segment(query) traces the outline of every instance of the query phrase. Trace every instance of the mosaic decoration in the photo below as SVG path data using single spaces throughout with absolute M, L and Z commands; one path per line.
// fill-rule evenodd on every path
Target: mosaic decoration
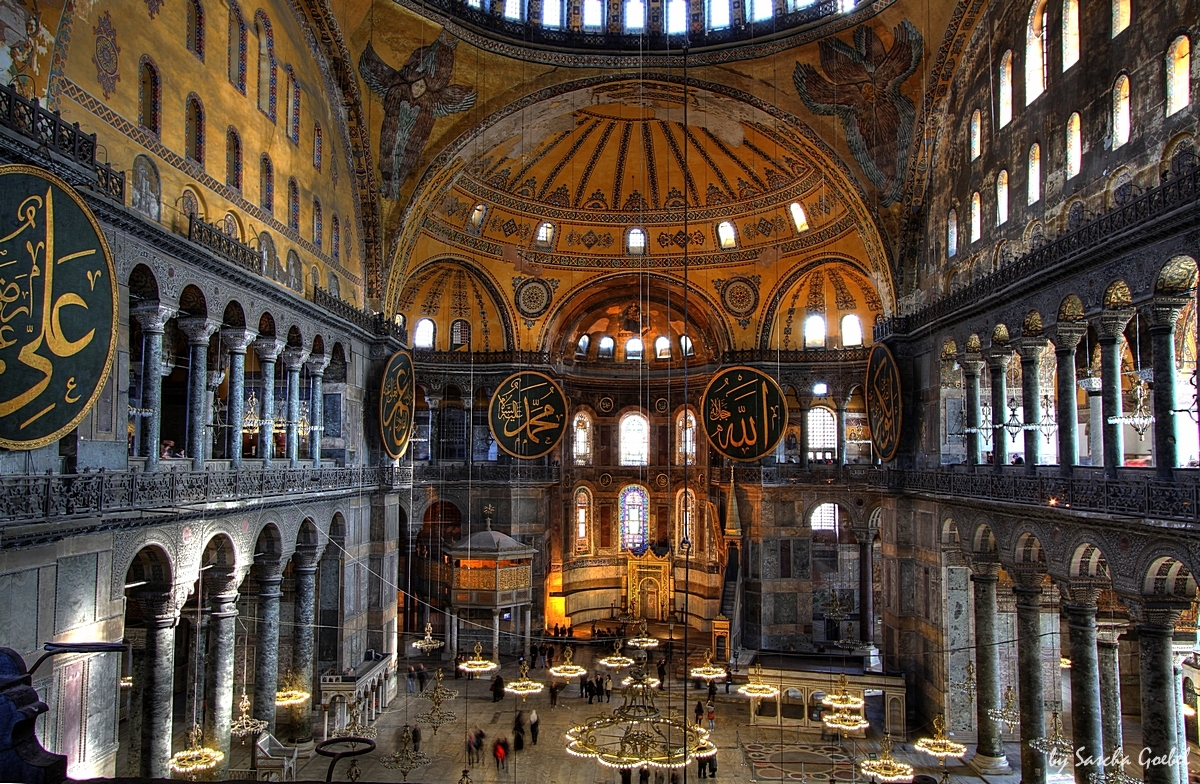
M 95 217 L 77 193 L 66 182 L 43 170 L 26 166 L 0 166 L 0 255 L 8 260 L 0 271 L 0 446 L 9 449 L 35 449 L 55 442 L 79 425 L 100 398 L 109 379 L 116 351 L 118 330 L 118 289 L 112 255 Z
M 899 446 L 902 420 L 902 400 L 899 370 L 894 357 L 885 344 L 876 343 L 868 359 L 865 386 L 865 400 L 872 442 L 881 459 L 886 462 L 894 458 Z
M 787 405 L 780 387 L 771 377 L 755 369 L 736 365 L 721 371 L 710 382 L 701 399 L 701 424 L 712 447 L 722 455 L 735 461 L 746 462 L 756 461 L 772 453 L 783 436 L 787 420 Z
M 508 377 L 497 388 L 489 403 L 488 422 L 492 435 L 500 449 L 511 456 L 522 459 L 532 459 L 546 455 L 557 446 L 566 428 L 567 418 L 567 400 L 561 388 L 551 377 L 532 371 L 520 371 Z
M 857 780 L 854 762 L 844 748 L 834 745 L 767 743 L 745 743 L 744 747 L 747 760 L 753 765 L 756 778 L 766 781 L 805 781 L 823 784 L 834 784 L 838 782 L 851 782 Z
M 477 92 L 464 85 L 450 84 L 457 42 L 443 31 L 432 44 L 415 49 L 401 69 L 393 69 L 378 56 L 369 41 L 359 61 L 359 72 L 369 88 L 383 99 L 384 113 L 380 134 L 379 168 L 381 177 L 381 194 L 390 199 L 398 199 L 401 185 L 411 172 L 427 142 L 436 118 L 469 110 L 476 104 Z
M 401 351 L 391 356 L 384 371 L 380 399 L 380 421 L 382 442 L 385 450 L 390 457 L 398 459 L 403 456 L 408 446 L 412 432 L 415 403 L 414 371 L 411 356 L 407 351 Z
M 818 269 L 812 275 L 810 281 L 806 306 L 806 313 L 826 313 L 825 293 L 824 274 L 822 270 Z
M 759 236 L 765 237 L 769 237 L 773 234 L 782 234 L 786 229 L 787 224 L 784 218 L 780 215 L 776 214 L 769 220 L 764 217 L 756 222 L 749 222 L 743 225 L 743 234 L 748 239 L 753 239 Z
M 528 319 L 534 319 L 539 317 L 547 311 L 552 301 L 553 288 L 550 282 L 540 278 L 519 278 L 514 278 L 515 303 L 519 314 Z
M 759 276 L 745 277 L 740 276 L 727 280 L 718 280 L 714 281 L 720 295 L 722 305 L 729 314 L 739 319 L 739 324 L 744 327 L 748 324 L 749 317 L 754 313 L 757 308 L 759 300 L 758 286 L 760 281 Z
M 876 31 L 866 25 L 855 28 L 853 48 L 832 36 L 819 42 L 822 76 L 813 65 L 797 63 L 792 79 L 798 94 L 809 110 L 823 116 L 835 115 L 840 119 L 851 152 L 870 182 L 881 191 L 881 206 L 887 206 L 900 198 L 914 131 L 915 105 L 901 93 L 901 87 L 917 70 L 923 54 L 923 38 L 911 21 L 905 20 L 894 28 L 892 48 L 886 49 Z
M 570 247 L 581 245 L 590 250 L 594 247 L 598 246 L 604 248 L 608 248 L 612 246 L 614 242 L 613 236 L 610 231 L 602 234 L 597 234 L 594 230 L 590 230 L 581 236 L 577 231 L 571 230 L 567 236 L 567 245 Z
M 830 270 L 828 274 L 835 291 L 835 298 L 836 306 L 839 311 L 854 310 L 857 306 L 856 300 L 846 285 L 844 278 L 838 270 Z
M 116 84 L 121 79 L 118 70 L 120 48 L 117 43 L 115 29 L 111 21 L 110 14 L 106 11 L 94 28 L 95 40 L 95 53 L 92 60 L 97 69 L 97 78 L 106 99 L 115 92 Z
M 680 229 L 673 235 L 662 232 L 658 235 L 657 241 L 660 247 L 665 249 L 673 245 L 682 248 L 691 245 L 701 246 L 705 243 L 706 237 L 702 231 L 697 230 L 689 234 Z

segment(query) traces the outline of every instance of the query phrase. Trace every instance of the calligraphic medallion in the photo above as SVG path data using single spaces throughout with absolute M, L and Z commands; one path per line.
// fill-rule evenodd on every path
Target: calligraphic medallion
M 517 458 L 530 459 L 544 456 L 557 446 L 566 428 L 567 401 L 561 387 L 550 377 L 536 371 L 520 371 L 506 378 L 497 388 L 490 401 L 488 422 L 493 437 L 504 452 Z
M 749 462 L 758 460 L 772 453 L 783 436 L 787 420 L 787 406 L 781 389 L 771 377 L 755 369 L 736 365 L 721 371 L 710 382 L 701 399 L 701 421 L 710 444 L 722 455 L 736 461 Z
M 112 255 L 95 216 L 72 187 L 60 178 L 32 166 L 0 165 L 0 446 L 11 449 L 33 449 L 51 444 L 75 428 L 92 409 L 108 381 L 116 352 L 118 332 L 118 289 Z
M 866 409 L 873 445 L 882 460 L 886 462 L 893 459 L 899 447 L 902 417 L 901 381 L 898 367 L 894 357 L 886 345 L 877 342 L 870 353 L 867 364 L 865 390 Z
M 391 458 L 401 458 L 409 445 L 413 425 L 415 402 L 414 370 L 410 353 L 406 351 L 399 351 L 390 358 L 385 368 L 382 380 L 380 402 L 380 421 L 382 441 L 385 450 Z

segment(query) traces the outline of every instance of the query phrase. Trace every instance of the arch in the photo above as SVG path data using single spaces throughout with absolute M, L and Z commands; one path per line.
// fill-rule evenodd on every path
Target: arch
M 207 317 L 208 313 L 207 301 L 204 294 L 200 288 L 193 284 L 188 284 L 181 293 L 179 304 L 180 316 Z
M 254 564 L 277 564 L 282 560 L 283 554 L 282 536 L 277 523 L 273 522 L 266 522 L 258 532 L 253 553 Z
M 1197 262 L 1189 256 L 1181 255 L 1170 259 L 1161 267 L 1155 281 L 1154 291 L 1157 296 L 1190 296 L 1195 292 L 1197 285 Z
M 272 315 L 269 311 L 264 311 L 259 318 L 258 331 L 259 336 L 268 338 L 276 336 L 276 326 L 275 321 Z
M 317 548 L 321 542 L 321 532 L 310 517 L 305 517 L 298 528 L 295 543 L 296 549 L 299 550 L 311 548 Z
M 1012 119 L 1013 101 L 1012 97 L 1013 75 L 1013 50 L 1006 50 L 1000 59 L 999 78 L 999 127 L 1004 128 Z
M 186 45 L 189 51 L 203 61 L 205 53 L 205 41 L 206 33 L 203 6 L 200 0 L 187 0 Z
M 1069 576 L 1073 578 L 1098 579 L 1108 580 L 1111 576 L 1108 565 L 1109 561 L 1099 545 L 1090 541 L 1084 541 L 1077 545 L 1072 552 L 1068 567 Z
M 1067 178 L 1069 179 L 1081 173 L 1082 159 L 1082 147 L 1081 118 L 1079 112 L 1073 112 L 1068 119 L 1066 133 L 1066 164 Z
M 150 543 L 145 545 L 134 555 L 125 572 L 126 577 L 125 585 L 144 583 L 135 587 L 141 591 L 148 592 L 162 592 L 170 589 L 174 582 L 174 565 L 166 547 L 156 543 Z
M 648 544 L 649 528 L 649 494 L 645 488 L 638 484 L 629 484 L 622 489 L 619 495 L 619 528 L 621 549 L 637 552 L 643 551 Z
M 591 534 L 593 515 L 593 498 L 590 488 L 581 485 L 577 487 L 573 495 L 574 521 L 573 531 L 574 543 L 573 551 L 577 553 L 585 553 L 591 550 Z
M 432 546 L 442 543 L 452 544 L 460 539 L 462 535 L 462 524 L 463 516 L 460 507 L 452 501 L 444 499 L 437 499 L 428 504 L 421 514 L 422 528 L 417 541 L 427 546 Z
M 220 571 L 235 571 L 239 566 L 237 549 L 233 540 L 229 534 L 222 532 L 214 532 L 202 549 L 200 568 L 211 566 Z
M 323 164 L 323 130 L 319 122 L 314 122 L 313 133 L 313 166 L 316 171 L 321 172 Z
M 1046 558 L 1042 545 L 1037 535 L 1028 531 L 1020 534 L 1017 538 L 1013 553 L 1014 562 L 1019 565 L 1046 564 Z
M 413 335 L 413 347 L 422 349 L 433 350 L 436 348 L 436 323 L 430 318 L 426 317 L 418 320 Z
M 156 276 L 151 268 L 145 264 L 139 263 L 131 270 L 128 279 L 128 285 L 131 302 L 161 302 L 160 291 Z
M 1045 91 L 1046 85 L 1045 77 L 1048 34 L 1047 25 L 1047 0 L 1039 0 L 1032 5 L 1026 32 L 1025 61 L 1025 102 L 1027 106 Z
M 1010 339 L 1010 333 L 1007 327 L 1004 323 L 999 323 L 994 327 L 991 339 L 992 345 L 1004 345 L 1008 343 Z
M 240 303 L 235 300 L 231 300 L 226 304 L 222 318 L 222 325 L 235 328 L 244 328 L 246 324 L 246 319 L 244 311 Z
M 203 166 L 205 161 L 205 118 L 203 105 L 197 94 L 191 92 L 186 99 L 185 140 L 185 153 L 187 157 Z
M 695 465 L 697 457 L 697 425 L 694 412 L 690 408 L 686 408 L 675 417 L 675 438 L 676 442 L 675 465 Z
M 415 322 L 428 311 L 435 314 L 434 320 L 440 331 L 449 330 L 456 308 L 455 299 L 471 301 L 473 329 L 478 339 L 472 349 L 478 351 L 487 351 L 517 347 L 516 329 L 507 302 L 512 301 L 502 293 L 501 286 L 489 271 L 465 256 L 439 254 L 412 270 L 404 285 L 404 296 L 395 300 L 393 313 L 403 314 L 408 322 Z M 498 322 L 504 345 L 496 347 L 492 342 Z M 477 308 L 482 301 L 483 309 Z M 481 310 L 487 315 L 479 315 Z
M 979 158 L 982 152 L 982 120 L 980 110 L 976 109 L 971 115 L 969 125 L 969 158 L 973 161 Z
M 1129 286 L 1125 281 L 1119 279 L 1114 281 L 1106 288 L 1102 300 L 1102 305 L 1105 310 L 1112 310 L 1129 308 L 1133 306 L 1132 293 Z
M 243 174 L 242 145 L 239 133 L 234 126 L 229 126 L 227 130 L 226 143 L 226 184 L 236 190 L 242 190 Z
M 996 537 L 989 522 L 982 520 L 976 520 L 971 538 L 971 552 L 976 555 L 996 555 L 998 551 Z
M 619 422 L 619 435 L 618 439 L 620 454 L 620 466 L 644 466 L 649 465 L 650 445 L 650 426 L 649 419 L 643 411 L 635 410 L 624 413 Z
M 229 31 L 228 74 L 229 82 L 238 90 L 244 94 L 246 89 L 247 53 L 247 28 L 240 8 L 235 1 L 231 0 L 229 4 Z
M 943 549 L 961 550 L 961 545 L 960 534 L 956 523 L 952 517 L 948 517 L 943 520 L 940 541 Z
M 1062 31 L 1062 55 L 1063 59 L 1062 68 L 1064 72 L 1079 61 L 1080 43 L 1080 13 L 1079 0 L 1064 0 L 1063 4 Z
M 140 60 L 139 75 L 139 124 L 152 134 L 157 135 L 161 134 L 161 80 L 158 69 L 153 60 L 147 55 L 143 55 Z
M 1166 115 L 1170 116 L 1186 108 L 1191 102 L 1191 94 L 1190 74 L 1191 70 L 1190 41 L 1188 35 L 1184 34 L 1175 38 L 1169 46 L 1165 56 L 1166 64 Z
M 1075 294 L 1069 294 L 1062 301 L 1058 310 L 1057 320 L 1060 322 L 1076 322 L 1084 320 L 1084 306 L 1080 297 Z
M 996 200 L 997 204 L 996 225 L 1001 226 L 1005 224 L 1008 220 L 1009 214 L 1009 176 L 1007 170 L 1001 170 L 997 176 L 996 185 Z
M 593 446 L 593 423 L 589 414 L 584 411 L 578 411 L 573 419 L 571 449 L 573 464 L 577 466 L 588 466 L 592 464 Z
M 1157 556 L 1146 571 L 1142 589 L 1145 596 L 1171 596 L 1192 600 L 1196 597 L 1197 585 L 1192 573 L 1184 562 L 1171 556 Z
M 274 122 L 276 118 L 277 96 L 277 80 L 276 61 L 272 27 L 269 18 L 262 9 L 257 9 L 254 16 L 256 37 L 258 42 L 257 100 L 259 109 Z
M 1130 122 L 1130 77 L 1125 73 L 1121 73 L 1115 80 L 1112 90 L 1112 132 L 1113 140 L 1112 145 L 1114 149 L 1121 147 L 1129 140 L 1131 131 Z
M 302 264 L 297 253 L 294 249 L 289 249 L 286 257 L 287 261 L 286 273 L 287 275 L 287 286 L 297 292 L 302 292 L 304 287 Z
M 1036 309 L 1028 312 L 1023 320 L 1022 333 L 1022 337 L 1036 337 L 1041 336 L 1044 332 L 1044 324 L 1042 316 Z
M 305 342 L 304 334 L 298 325 L 293 325 L 289 327 L 286 338 L 286 346 L 294 348 L 299 348 L 303 346 Z

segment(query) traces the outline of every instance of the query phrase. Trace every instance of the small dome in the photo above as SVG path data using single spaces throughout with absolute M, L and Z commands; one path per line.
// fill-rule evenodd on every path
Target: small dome
M 492 530 L 489 525 L 487 529 L 462 538 L 448 550 L 452 557 L 463 556 L 469 552 L 472 557 L 483 556 L 490 554 L 502 554 L 508 557 L 529 557 L 536 553 L 536 550 L 523 544 L 504 533 Z

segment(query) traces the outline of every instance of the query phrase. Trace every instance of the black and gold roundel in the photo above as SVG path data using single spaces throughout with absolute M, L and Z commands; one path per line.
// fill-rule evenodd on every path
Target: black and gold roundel
M 736 461 L 748 462 L 758 460 L 772 453 L 783 435 L 788 416 L 786 402 L 779 386 L 771 377 L 753 368 L 737 366 L 720 371 L 710 382 L 701 399 L 701 422 L 710 444 L 722 455 Z
M 31 166 L 0 166 L 0 446 L 12 449 L 33 449 L 53 443 L 78 426 L 97 401 L 109 379 L 117 345 L 118 289 L 112 255 L 94 215 L 70 185 L 52 174 Z
M 490 401 L 488 422 L 493 437 L 504 452 L 518 458 L 529 459 L 543 456 L 555 448 L 563 436 L 567 420 L 567 402 L 561 387 L 550 377 L 534 371 L 520 371 L 508 377 L 497 388 Z
M 902 420 L 902 400 L 899 370 L 894 357 L 887 347 L 881 343 L 874 346 L 868 359 L 865 383 L 865 401 L 872 442 L 881 459 L 886 462 L 894 458 L 899 446 Z
M 414 371 L 411 356 L 407 351 L 399 351 L 390 358 L 385 369 L 382 381 L 380 403 L 380 421 L 382 441 L 385 450 L 390 457 L 399 458 L 404 455 L 410 440 L 413 424 L 415 401 Z

